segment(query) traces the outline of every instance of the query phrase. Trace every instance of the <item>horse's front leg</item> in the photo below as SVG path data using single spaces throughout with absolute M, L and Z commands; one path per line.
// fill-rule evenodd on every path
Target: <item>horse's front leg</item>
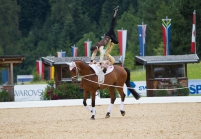
M 108 110 L 106 114 L 105 118 L 109 118 L 110 116 L 111 110 L 113 109 L 114 103 L 116 99 L 115 92 L 114 93 L 114 88 L 112 87 L 109 88 L 110 100 L 111 102 L 108 108 Z
M 95 116 L 96 112 L 95 107 L 95 99 L 96 91 L 93 91 L 91 94 L 91 99 L 92 111 L 92 115 L 91 120 L 95 120 Z
M 88 92 L 84 90 L 83 95 L 83 104 L 91 113 L 92 111 L 92 109 L 89 105 L 88 107 L 86 100 L 87 102 L 88 95 L 89 93 Z

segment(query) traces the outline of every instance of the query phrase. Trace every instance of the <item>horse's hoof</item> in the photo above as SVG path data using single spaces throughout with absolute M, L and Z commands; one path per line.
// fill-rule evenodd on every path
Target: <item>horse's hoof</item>
M 123 117 L 125 115 L 125 111 L 122 110 L 120 111 Z
M 108 111 L 105 117 L 105 118 L 109 118 L 110 117 L 110 113 Z
M 92 114 L 91 120 L 95 120 L 95 116 L 93 115 Z

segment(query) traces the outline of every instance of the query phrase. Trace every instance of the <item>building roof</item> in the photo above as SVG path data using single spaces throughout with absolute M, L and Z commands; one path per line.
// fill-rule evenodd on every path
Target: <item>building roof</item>
M 135 56 L 135 61 L 136 65 L 144 65 L 161 64 L 170 64 L 187 63 L 199 63 L 199 56 L 198 58 L 197 54 L 190 54 L 186 55 L 176 55 L 160 56 Z
M 62 58 L 58 57 L 52 56 L 49 56 L 45 57 L 41 57 L 42 62 L 47 65 L 49 66 L 60 65 L 66 65 L 66 62 L 71 62 L 75 60 L 79 60 L 83 61 L 87 63 L 90 63 L 91 59 L 90 57 L 60 57 Z M 122 62 L 121 63 L 122 57 L 120 56 L 113 56 L 115 60 L 115 64 L 121 64 Z M 97 55 L 95 58 L 95 61 L 99 61 L 99 57 Z
M 0 56 L 0 68 L 8 68 L 10 65 L 10 63 L 13 63 L 13 66 L 15 66 L 23 62 L 21 61 L 24 61 L 25 57 L 24 55 L 3 55 L 5 56 Z

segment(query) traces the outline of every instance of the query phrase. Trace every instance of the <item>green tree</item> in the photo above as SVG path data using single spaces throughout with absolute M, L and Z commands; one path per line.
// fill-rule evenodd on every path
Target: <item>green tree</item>
M 4 55 L 5 54 L 8 55 L 16 54 L 15 50 L 18 49 L 15 45 L 20 37 L 20 32 L 18 28 L 19 24 L 18 19 L 19 7 L 16 0 L 8 0 L 10 1 L 5 0 L 1 0 L 0 3 L 0 33 L 0 46 L 2 46 Z
M 154 48 L 154 55 L 160 56 L 164 55 L 164 43 L 162 41 L 157 48 Z
M 92 41 L 92 45 L 93 45 L 100 40 L 96 38 L 94 33 L 93 32 L 89 32 L 89 33 L 84 34 L 82 39 L 81 39 L 77 42 L 76 47 L 78 47 L 78 51 L 79 49 L 78 54 L 80 56 L 84 56 L 84 42 L 88 40 L 91 41 Z

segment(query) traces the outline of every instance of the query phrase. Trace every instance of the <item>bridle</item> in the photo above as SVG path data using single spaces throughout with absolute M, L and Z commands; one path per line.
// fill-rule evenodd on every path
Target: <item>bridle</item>
M 75 62 L 72 62 L 71 65 L 69 65 L 70 72 L 71 70 L 75 70 L 76 73 L 75 76 L 71 77 L 73 81 L 74 79 L 77 83 L 78 81 L 78 77 L 80 76 L 82 78 L 86 79 L 84 78 L 86 77 L 94 75 L 97 75 L 94 73 L 95 74 L 90 74 L 83 76 L 81 76 L 80 75 L 79 71 L 82 71 L 76 66 Z
M 78 70 L 79 68 L 77 66 L 75 67 L 71 70 L 75 70 L 76 73 L 75 76 L 73 76 L 70 78 L 76 82 L 78 82 L 79 73 Z

